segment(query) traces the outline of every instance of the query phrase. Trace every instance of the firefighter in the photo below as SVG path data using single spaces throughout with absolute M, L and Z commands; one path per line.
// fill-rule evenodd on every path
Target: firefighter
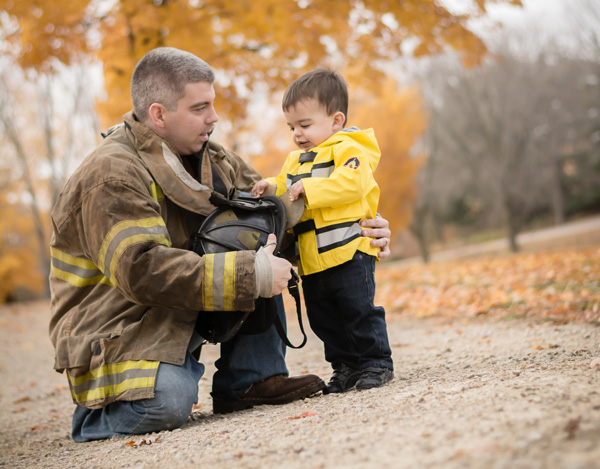
M 257 297 L 277 297 L 279 315 L 285 320 L 280 294 L 290 276 L 290 262 L 273 255 L 273 245 L 254 251 L 227 252 L 201 256 L 190 250 L 191 237 L 214 207 L 208 200 L 214 190 L 229 198 L 249 189 L 261 177 L 235 154 L 209 139 L 218 119 L 214 106 L 214 74 L 210 67 L 195 55 L 172 48 L 156 48 L 144 56 L 135 68 L 131 82 L 133 110 L 124 116 L 124 123 L 110 130 L 104 139 L 71 176 L 52 211 L 50 337 L 55 349 L 55 370 L 66 373 L 75 407 L 71 437 L 78 442 L 178 428 L 186 421 L 198 396 L 198 382 L 205 369 L 192 354 L 203 341 L 194 327 L 202 311 L 251 310 Z M 213 409 L 216 413 L 230 412 L 255 405 L 284 403 L 315 394 L 325 386 L 315 374 L 289 378 L 284 358 L 285 347 L 273 327 L 261 334 L 238 336 L 222 344 L 212 389 Z M 382 257 L 389 255 L 387 221 L 371 221 L 379 238 L 372 243 L 383 248 Z

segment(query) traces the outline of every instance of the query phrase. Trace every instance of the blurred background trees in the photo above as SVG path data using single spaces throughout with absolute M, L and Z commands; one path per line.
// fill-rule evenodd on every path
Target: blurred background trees
M 487 38 L 489 54 L 479 67 L 466 69 L 448 56 L 430 59 L 420 78 L 424 86 L 429 119 L 424 139 L 428 156 L 420 177 L 420 191 L 411 230 L 419 237 L 421 247 L 427 245 L 443 225 L 465 226 L 474 231 L 502 228 L 513 252 L 519 249 L 516 238 L 523 228 L 551 222 L 562 223 L 568 218 L 589 212 L 597 213 L 600 208 L 600 85 L 599 52 L 600 4 L 584 1 L 571 5 L 576 13 L 571 17 L 573 34 L 570 45 L 551 40 L 540 41 L 536 31 L 503 29 Z
M 539 34 L 530 25 L 510 27 L 511 21 L 498 13 L 521 10 L 519 0 L 408 0 L 400 1 L 283 0 L 45 0 L 0 0 L 0 165 L 4 190 L 0 199 L 0 279 L 8 278 L 0 292 L 0 302 L 44 292 L 48 268 L 49 212 L 61 186 L 86 153 L 97 144 L 101 130 L 120 121 L 122 115 L 130 109 L 129 82 L 134 65 L 151 47 L 172 46 L 188 50 L 205 59 L 216 71 L 217 108 L 221 119 L 214 138 L 236 150 L 266 175 L 276 172 L 292 144 L 280 111 L 281 93 L 296 76 L 317 66 L 329 66 L 341 71 L 349 82 L 351 95 L 349 124 L 374 128 L 384 155 L 376 176 L 382 189 L 380 210 L 390 221 L 396 237 L 394 253 L 404 256 L 427 253 L 452 240 L 452 234 L 503 230 L 517 250 L 516 234 L 534 224 L 560 223 L 581 213 L 597 212 L 600 205 L 600 107 L 600 13 L 595 0 L 574 0 L 565 5 L 564 26 L 570 31 L 567 42 Z

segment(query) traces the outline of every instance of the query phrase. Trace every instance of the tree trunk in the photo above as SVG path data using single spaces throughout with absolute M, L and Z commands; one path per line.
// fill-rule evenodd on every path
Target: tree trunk
M 566 218 L 565 211 L 564 193 L 561 181 L 562 163 L 560 157 L 555 157 L 552 167 L 552 200 L 554 220 L 555 225 L 563 224 Z
M 425 223 L 426 209 L 422 209 L 420 210 L 416 210 L 413 214 L 413 222 L 411 223 L 410 230 L 416 237 L 418 241 L 422 259 L 424 263 L 429 263 L 429 252 L 427 240 L 425 227 Z
M 519 251 L 520 249 L 516 239 L 517 237 L 518 231 L 513 223 L 509 220 L 508 225 L 508 233 L 509 247 L 511 252 L 515 253 Z
M 505 214 L 505 221 L 507 233 L 507 237 L 509 244 L 509 248 L 511 252 L 515 253 L 519 251 L 519 247 L 516 239 L 521 227 L 520 218 L 520 212 L 518 207 L 514 201 L 511 198 L 509 194 L 505 194 L 503 198 L 503 206 Z
M 428 245 L 425 234 L 423 233 L 422 232 L 421 236 L 418 236 L 418 240 L 422 258 L 424 263 L 428 263 L 430 259 Z
M 23 173 L 23 178 L 27 191 L 31 198 L 31 209 L 37 238 L 39 247 L 39 256 L 43 270 L 46 275 L 45 288 L 45 292 L 46 296 L 50 297 L 50 291 L 48 277 L 50 266 L 48 247 L 43 220 L 34 185 L 34 182 L 29 167 L 25 150 L 17 130 L 14 124 L 14 119 L 10 116 L 8 108 L 7 110 L 0 101 L 0 118 L 4 126 L 6 135 L 13 146 L 18 160 L 21 166 Z

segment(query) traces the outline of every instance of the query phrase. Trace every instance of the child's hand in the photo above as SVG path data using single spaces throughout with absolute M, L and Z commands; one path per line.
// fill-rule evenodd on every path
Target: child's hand
M 305 195 L 305 191 L 301 180 L 299 180 L 290 187 L 289 191 L 290 199 L 292 202 L 298 199 L 300 196 Z
M 251 194 L 252 197 L 260 197 L 269 186 L 270 184 L 264 179 L 256 183 L 252 189 Z

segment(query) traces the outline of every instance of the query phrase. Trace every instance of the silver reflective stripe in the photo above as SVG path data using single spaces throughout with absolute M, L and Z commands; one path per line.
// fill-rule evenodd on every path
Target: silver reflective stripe
M 225 287 L 224 283 L 225 273 L 225 255 L 222 253 L 214 256 L 213 273 L 213 311 L 223 311 L 225 308 L 224 302 L 225 294 Z
M 156 374 L 156 368 L 150 368 L 148 369 L 129 369 L 117 374 L 109 374 L 101 376 L 96 379 L 86 381 L 77 386 L 72 386 L 72 392 L 77 395 L 83 392 L 103 387 L 120 385 L 126 381 L 139 378 L 153 378 Z
M 112 259 L 119 246 L 125 239 L 140 235 L 160 235 L 169 238 L 169 233 L 166 226 L 162 225 L 157 225 L 155 226 L 150 226 L 146 227 L 142 226 L 132 226 L 123 230 L 116 234 L 109 244 L 104 257 L 104 265 L 109 267 L 112 263 Z M 112 276 L 112 272 L 107 268 L 106 276 L 110 279 Z
M 203 311 L 233 311 L 235 302 L 237 263 L 237 253 L 233 251 L 223 253 L 207 254 L 203 256 L 204 262 L 204 268 L 202 292 Z
M 352 222 L 329 226 L 316 230 L 316 236 L 318 252 L 321 253 L 328 251 L 347 244 L 361 235 L 362 229 L 358 222 Z
M 135 360 L 131 360 L 123 362 L 111 363 L 102 365 L 79 376 L 74 376 L 67 369 L 67 375 L 73 400 L 83 406 L 87 402 L 106 400 L 114 400 L 114 397 L 129 391 L 142 389 L 150 390 L 154 388 L 159 361 Z
M 76 287 L 82 287 L 93 286 L 102 283 L 102 284 L 111 285 L 110 281 L 104 275 L 100 269 L 89 259 L 81 258 L 73 256 L 53 247 L 50 248 L 51 256 L 51 274 L 58 279 L 65 281 Z
M 90 279 L 98 276 L 102 276 L 104 274 L 98 269 L 90 269 L 83 267 L 81 267 L 64 262 L 54 257 L 51 258 L 52 266 L 53 267 L 69 273 L 83 279 Z
M 335 169 L 335 165 L 334 161 L 328 161 L 330 162 L 314 164 L 311 170 L 311 177 L 321 177 L 325 178 L 329 177 L 334 170 Z

